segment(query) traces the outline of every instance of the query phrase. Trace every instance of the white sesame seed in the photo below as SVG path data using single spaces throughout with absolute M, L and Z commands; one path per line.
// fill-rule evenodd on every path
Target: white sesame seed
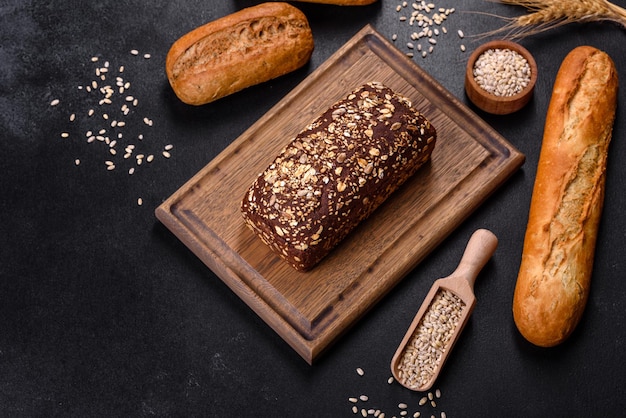
M 151 57 L 151 55 L 146 53 L 143 57 L 146 59 L 150 59 Z
M 165 146 L 164 149 L 170 151 L 168 150 L 172 150 L 173 149 L 173 145 L 171 144 L 169 144 Z M 361 371 L 362 372 L 363 370 L 359 368 Z
M 405 403 L 399 403 L 398 406 L 398 408 L 403 409 L 405 409 L 409 406 Z
M 388 378 L 387 382 L 388 384 L 392 384 L 394 381 L 394 380 L 393 376 L 392 376 Z
M 75 159 L 75 164 L 76 166 L 80 165 L 80 160 L 79 159 Z
M 147 156 L 146 161 L 149 163 L 153 161 L 154 159 L 154 155 L 151 154 Z
M 50 102 L 50 106 L 55 106 L 59 104 L 60 102 L 60 100 L 59 99 L 55 99 Z
M 356 414 L 358 413 L 358 408 L 357 406 L 353 406 L 352 409 L 353 413 Z
M 464 46 L 463 44 L 460 46 L 460 50 L 463 52 L 467 51 L 466 50 L 465 44 Z
M 140 207 L 143 203 L 143 200 L 140 196 L 137 200 L 137 203 Z
M 91 59 L 92 62 L 96 62 L 98 61 L 98 57 L 97 56 L 93 56 Z
M 135 55 L 135 56 L 139 54 L 139 51 L 135 49 L 133 49 L 130 51 L 131 55 Z
M 459 37 L 460 38 L 464 38 L 464 34 L 462 30 L 459 29 L 457 32 L 457 33 Z
M 361 376 L 365 375 L 364 374 L 364 370 L 360 367 L 356 369 L 357 374 Z M 167 147 L 166 145 L 166 149 L 168 149 Z
M 61 137 L 63 138 L 67 138 L 69 137 L 69 133 L 67 132 L 63 132 L 62 134 L 61 132 Z
M 73 122 L 74 121 L 76 117 L 75 113 L 72 113 L 69 118 L 70 122 Z
M 162 155 L 166 158 L 170 158 L 171 156 L 171 154 L 167 151 L 163 151 Z
M 135 170 L 134 166 L 133 168 L 132 166 L 131 169 L 130 167 L 128 171 L 129 175 L 130 175 L 134 174 Z
M 347 400 L 352 403 L 357 403 L 358 401 L 358 399 L 354 397 L 351 397 Z
M 369 399 L 367 395 L 361 395 L 359 398 L 360 400 L 364 402 L 368 401 L 368 399 Z

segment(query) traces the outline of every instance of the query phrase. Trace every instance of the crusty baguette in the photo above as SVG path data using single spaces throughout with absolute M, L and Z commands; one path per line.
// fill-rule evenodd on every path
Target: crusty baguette
M 171 47 L 166 58 L 166 73 L 171 86 L 180 100 L 191 105 L 202 105 L 216 100 L 246 88 L 272 79 L 298 69 L 308 62 L 314 47 L 312 32 L 305 15 L 298 9 L 284 2 L 268 2 L 241 10 L 208 23 L 191 31 L 176 41 Z
M 378 0 L 299 0 L 297 1 L 312 3 L 326 4 L 330 4 L 344 6 L 357 6 L 368 5 L 373 3 Z
M 526 339 L 537 346 L 548 347 L 558 345 L 568 338 L 580 320 L 588 298 L 597 234 L 603 203 L 607 157 L 617 102 L 618 76 L 613 62 L 607 54 L 593 47 L 582 46 L 574 49 L 566 56 L 557 74 L 546 118 L 543 140 L 532 197 L 520 268 L 513 299 L 513 313 L 516 326 Z

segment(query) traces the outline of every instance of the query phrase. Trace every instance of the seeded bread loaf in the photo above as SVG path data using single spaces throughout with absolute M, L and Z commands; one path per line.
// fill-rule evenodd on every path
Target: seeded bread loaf
M 514 293 L 513 304 L 514 321 L 522 335 L 533 344 L 545 347 L 554 346 L 564 341 L 576 327 L 582 315 L 588 298 L 597 234 L 603 203 L 607 157 L 617 102 L 618 76 L 612 60 L 607 54 L 592 47 L 584 46 L 573 50 L 566 56 L 557 74 L 546 118 L 543 140 L 532 197 L 520 268 Z
M 302 271 L 309 270 L 324 257 L 361 221 L 367 217 L 395 190 L 429 159 L 436 142 L 436 131 L 425 117 L 413 108 L 409 99 L 376 82 L 372 82 L 360 87 L 332 106 L 297 135 L 256 180 L 244 196 L 241 209 L 245 221 L 267 245 L 296 269 Z
M 314 45 L 312 33 L 305 15 L 295 7 L 283 2 L 268 2 L 244 9 L 201 26 L 183 36 L 172 45 L 166 58 L 166 73 L 171 86 L 181 101 L 191 105 L 202 105 L 216 100 L 246 88 L 286 74 L 303 66 L 309 61 Z

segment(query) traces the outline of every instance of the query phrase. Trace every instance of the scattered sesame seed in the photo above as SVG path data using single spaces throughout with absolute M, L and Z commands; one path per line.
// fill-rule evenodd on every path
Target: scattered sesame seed
M 171 154 L 167 151 L 163 151 L 162 155 L 166 158 L 170 158 L 171 156 Z
M 75 113 L 72 113 L 69 118 L 70 122 L 73 122 L 74 121 L 76 117 Z
M 357 374 L 361 376 L 365 375 L 364 374 L 364 370 L 360 367 L 356 369 Z M 166 146 L 165 149 L 172 149 L 167 147 L 169 146 Z
M 143 200 L 140 196 L 137 200 L 137 203 L 140 207 L 143 203 Z
M 63 132 L 62 134 L 61 132 L 61 137 L 64 138 L 68 138 L 70 136 L 68 132 Z
M 360 400 L 364 402 L 368 401 L 368 399 L 369 399 L 367 395 L 361 395 L 359 398 Z
M 135 56 L 139 54 L 139 51 L 135 49 L 133 49 L 130 51 L 131 55 L 135 55 Z
M 50 102 L 50 106 L 57 106 L 60 102 L 60 100 L 59 99 L 55 99 Z
M 151 55 L 146 53 L 143 57 L 146 59 L 150 59 L 151 57 Z
M 388 384 L 392 384 L 394 381 L 394 380 L 393 376 L 392 376 L 388 378 L 387 382 Z
M 75 159 L 75 164 L 76 166 L 80 165 L 80 159 Z

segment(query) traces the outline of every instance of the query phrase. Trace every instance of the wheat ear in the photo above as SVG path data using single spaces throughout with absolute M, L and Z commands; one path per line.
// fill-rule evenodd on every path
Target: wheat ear
M 606 21 L 611 21 L 626 29 L 626 10 L 606 0 L 495 0 L 503 4 L 525 7 L 531 13 L 513 18 L 502 18 L 508 22 L 505 26 L 490 33 L 494 34 L 507 33 L 507 37 L 514 38 L 520 38 L 540 33 L 570 23 L 580 23 Z

